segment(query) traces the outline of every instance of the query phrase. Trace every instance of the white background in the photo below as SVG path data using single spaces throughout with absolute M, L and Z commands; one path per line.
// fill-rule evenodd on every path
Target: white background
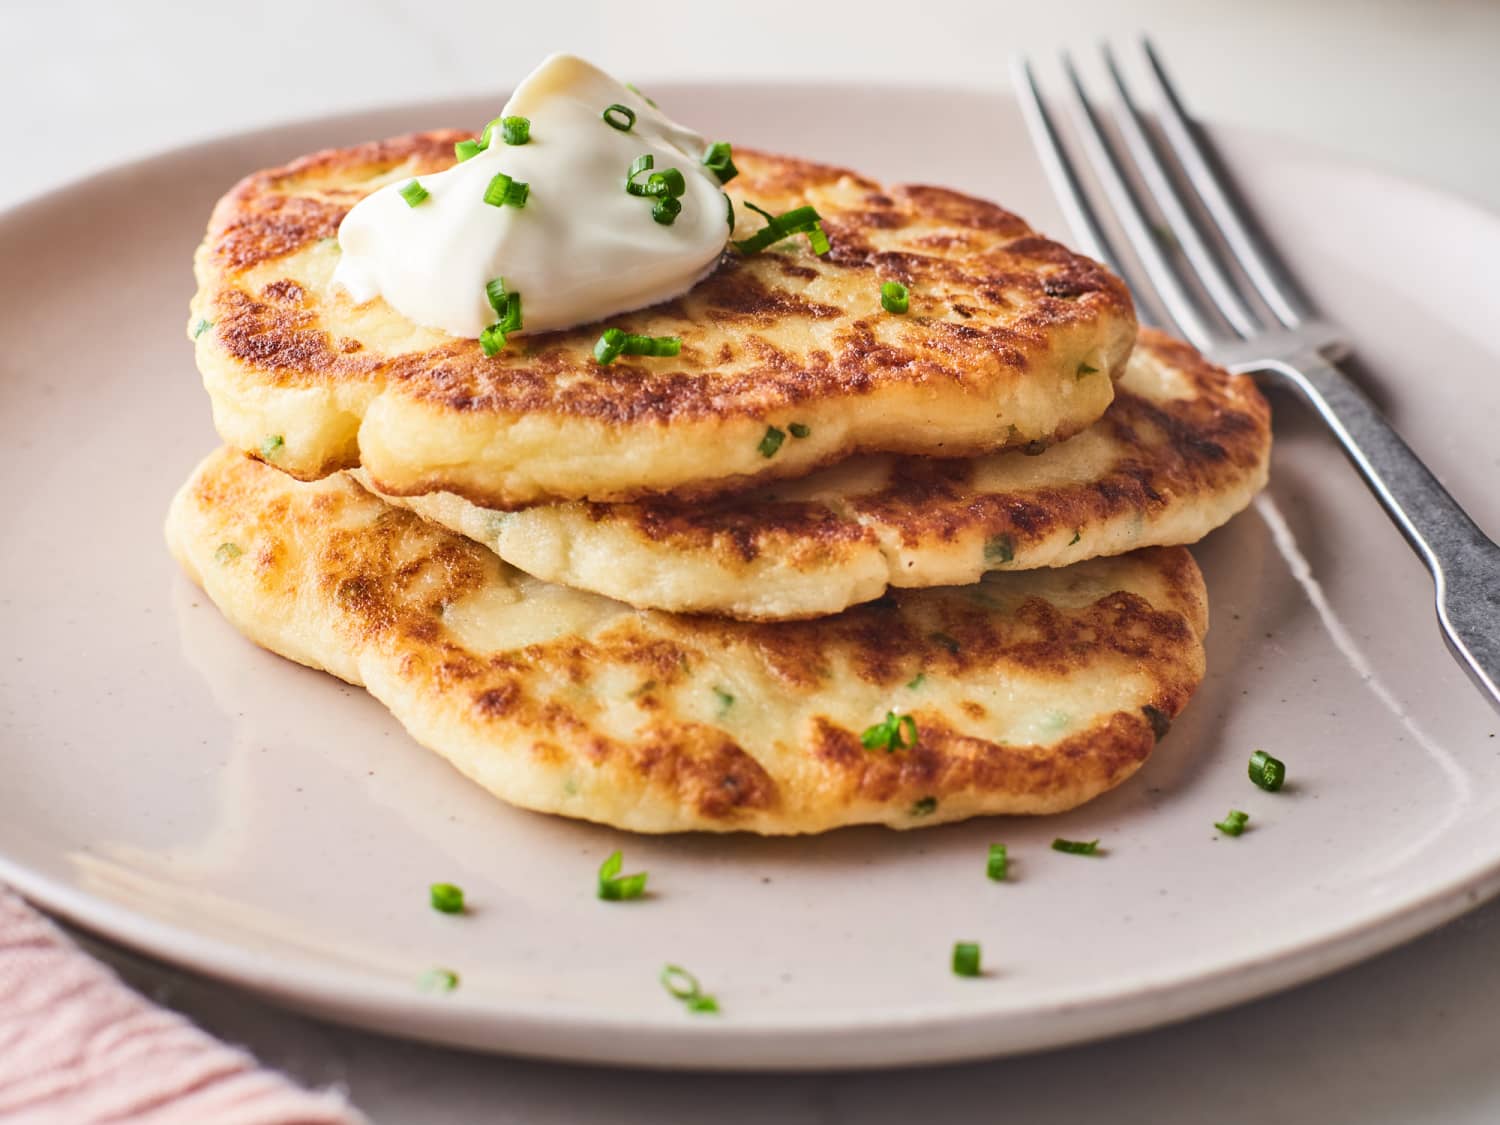
M 738 3 L 521 0 L 451 3 L 375 0 L 265 4 L 8 0 L 0 4 L 0 118 L 6 129 L 0 207 L 109 164 L 224 132 L 372 105 L 503 90 L 547 51 L 571 49 L 645 85 L 654 78 L 813 77 L 1004 86 L 1011 51 L 1087 50 L 1097 38 L 1150 30 L 1201 116 L 1292 134 L 1500 207 L 1500 1 L 1119 0 L 911 0 L 907 4 L 753 0 Z M 1185 1125 L 1198 1122 L 1461 1123 L 1500 1122 L 1500 973 L 1495 972 L 1500 906 L 1491 906 L 1423 941 L 1317 985 L 1187 1025 L 1090 1047 L 983 1065 L 873 1075 L 727 1078 L 616 1073 L 488 1058 L 383 1040 L 290 1017 L 216 987 L 110 954 L 142 986 L 312 1084 L 345 1083 L 355 1103 L 380 1122 L 761 1122 L 786 1125 L 931 1121 Z M 1379 825 L 1350 847 L 1379 846 Z M 963 123 L 944 123 L 966 144 Z

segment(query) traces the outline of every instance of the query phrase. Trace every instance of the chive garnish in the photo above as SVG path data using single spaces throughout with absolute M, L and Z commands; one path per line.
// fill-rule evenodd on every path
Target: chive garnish
M 810 429 L 806 424 L 794 422 L 788 425 L 788 430 L 792 437 L 799 440 L 807 438 L 810 434 Z
M 612 127 L 621 132 L 629 132 L 635 123 L 637 116 L 634 110 L 618 103 L 613 103 L 604 110 L 601 115 L 602 119 Z
M 497 173 L 490 181 L 483 195 L 484 202 L 494 207 L 511 206 L 521 209 L 525 207 L 529 194 L 529 184 L 513 180 L 510 176 L 504 173 Z
M 829 243 L 821 224 L 821 216 L 812 206 L 800 206 L 775 217 L 747 201 L 746 205 L 767 219 L 766 226 L 747 239 L 736 241 L 732 243 L 741 254 L 752 255 L 781 240 L 799 233 L 807 234 L 814 253 L 820 255 L 828 253 Z
M 724 197 L 726 204 L 726 217 L 730 233 L 733 233 L 735 226 L 735 216 L 733 200 L 725 192 Z
M 399 193 L 409 207 L 415 207 L 430 197 L 430 192 L 420 184 L 418 180 L 413 179 L 399 189 Z
M 1075 841 L 1062 838 L 1055 838 L 1051 845 L 1052 850 L 1069 854 L 1093 856 L 1097 854 L 1100 840 L 1096 839 L 1090 841 Z
M 425 973 L 419 982 L 424 991 L 451 992 L 458 986 L 460 978 L 454 971 L 443 968 L 434 968 Z
M 785 432 L 774 426 L 769 425 L 758 447 L 758 451 L 763 457 L 768 459 L 775 455 L 785 440 Z
M 482 331 L 479 340 L 485 355 L 491 357 L 504 348 L 509 334 L 522 328 L 522 309 L 520 292 L 507 290 L 504 278 L 494 278 L 486 284 L 486 295 L 488 301 L 499 317 L 498 321 Z
M 1076 545 L 1081 540 L 1081 529 L 1075 529 L 1074 535 L 1069 541 L 1068 546 Z
M 680 354 L 682 338 L 674 336 L 663 336 L 657 337 L 628 333 L 616 327 L 607 327 L 594 346 L 594 356 L 598 364 L 607 365 L 621 355 L 660 357 L 668 357 Z
M 1008 857 L 1006 844 L 991 844 L 988 851 L 986 871 L 988 878 L 993 881 L 1006 881 L 1008 876 Z
M 881 284 L 880 295 L 880 303 L 885 311 L 895 314 L 907 314 L 909 307 L 909 292 L 906 286 L 898 282 L 890 281 Z
M 214 557 L 216 561 L 222 564 L 242 556 L 242 549 L 234 542 L 224 542 L 219 545 L 215 552 Z
M 194 340 L 198 339 L 206 331 L 213 326 L 213 322 L 203 318 L 200 318 L 193 327 L 191 335 Z
M 936 797 L 928 796 L 915 801 L 908 812 L 911 817 L 920 818 L 932 814 L 938 808 L 938 801 Z
M 715 686 L 712 690 L 719 703 L 719 709 L 718 714 L 722 717 L 732 708 L 735 702 L 735 696 L 719 687 Z
M 448 914 L 459 914 L 465 911 L 465 898 L 463 890 L 455 884 L 447 883 L 433 883 L 429 887 L 430 904 L 434 910 Z
M 908 690 L 915 690 L 921 687 L 926 679 L 926 672 L 920 672 L 905 685 Z
M 508 145 L 524 145 L 530 142 L 530 120 L 523 116 L 506 116 L 501 119 L 501 132 L 504 143 Z
M 459 163 L 464 162 L 483 151 L 485 146 L 474 140 L 464 140 L 455 143 L 454 148 L 455 157 Z
M 955 975 L 963 977 L 979 977 L 981 973 L 981 950 L 979 944 L 974 942 L 956 942 L 952 952 L 952 970 Z
M 1231 809 L 1223 820 L 1215 823 L 1215 827 L 1221 832 L 1228 836 L 1237 837 L 1243 834 L 1250 815 L 1240 810 Z
M 1014 546 L 1012 538 L 1008 535 L 1003 534 L 988 538 L 984 546 L 984 558 L 986 562 L 1002 565 L 1012 562 L 1014 558 Z
M 731 145 L 727 142 L 715 142 L 708 147 L 702 159 L 702 164 L 714 174 L 721 184 L 729 183 L 739 172 L 733 162 Z
M 646 182 L 645 193 L 654 197 L 663 195 L 674 198 L 680 198 L 685 193 L 686 183 L 683 174 L 674 166 L 659 172 L 653 172 Z
M 616 850 L 605 859 L 598 870 L 597 894 L 600 899 L 608 901 L 621 901 L 639 898 L 645 893 L 648 875 L 646 871 L 626 876 L 619 875 L 623 865 L 623 856 L 621 850 Z
M 668 964 L 663 967 L 658 979 L 671 996 L 683 1002 L 687 1010 L 697 1013 L 717 1013 L 719 1009 L 716 999 L 712 996 L 704 993 L 696 976 L 679 965 Z
M 861 743 L 868 750 L 884 749 L 887 753 L 916 747 L 918 735 L 915 719 L 910 715 L 888 712 L 884 720 L 866 729 L 861 735 Z
M 271 459 L 284 445 L 283 434 L 271 434 L 264 439 L 260 447 L 260 453 L 263 459 Z
M 635 159 L 627 170 L 627 177 L 625 183 L 625 189 L 627 193 L 636 196 L 645 196 L 647 193 L 645 185 L 636 183 L 636 178 L 644 172 L 651 170 L 654 165 L 654 157 L 650 154 L 644 154 Z
M 1267 791 L 1274 792 L 1281 789 L 1285 780 L 1286 768 L 1283 762 L 1261 750 L 1257 750 L 1250 756 L 1248 770 L 1250 780 L 1259 787 Z
M 672 225 L 682 209 L 681 201 L 674 197 L 664 197 L 659 199 L 654 203 L 651 213 L 653 220 L 662 225 Z
M 1090 365 L 1086 362 L 1080 362 L 1076 370 L 1076 377 L 1081 378 L 1098 372 L 1098 369 Z

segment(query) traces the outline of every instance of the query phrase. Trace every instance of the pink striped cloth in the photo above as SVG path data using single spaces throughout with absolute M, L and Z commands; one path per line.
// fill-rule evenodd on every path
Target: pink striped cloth
M 156 1006 L 122 984 L 109 969 L 84 954 L 54 926 L 0 887 L 0 1121 L 7 1125 L 90 1125 L 104 1122 L 137 1125 L 357 1125 L 364 1120 L 337 1092 L 306 1092 L 275 1072 L 260 1067 L 250 1055 L 215 1040 L 178 1014 Z

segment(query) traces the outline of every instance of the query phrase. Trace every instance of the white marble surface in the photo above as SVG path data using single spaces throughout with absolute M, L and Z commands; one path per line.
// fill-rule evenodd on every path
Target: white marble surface
M 0 99 L 9 140 L 0 206 L 124 159 L 228 131 L 378 104 L 499 90 L 547 50 L 573 49 L 633 78 L 821 76 L 1002 86 L 1009 51 L 1088 45 L 1100 34 L 1151 30 L 1203 116 L 1287 132 L 1500 205 L 1500 2 L 1072 0 L 1068 4 L 971 0 L 852 4 L 797 0 L 640 6 L 613 0 L 529 5 L 358 0 L 223 4 L 10 0 L 0 6 Z M 106 951 L 142 987 L 311 1084 L 341 1083 L 375 1122 L 753 1122 L 810 1123 L 1015 1120 L 1041 1125 L 1099 1120 L 1176 1125 L 1201 1122 L 1474 1123 L 1500 1121 L 1500 1068 L 1494 1065 L 1500 977 L 1493 969 L 1500 905 L 1492 905 L 1437 934 L 1323 983 L 1185 1025 L 1088 1047 L 981 1065 L 872 1075 L 725 1077 L 617 1073 L 484 1057 L 390 1041 L 282 1014 L 220 987 Z

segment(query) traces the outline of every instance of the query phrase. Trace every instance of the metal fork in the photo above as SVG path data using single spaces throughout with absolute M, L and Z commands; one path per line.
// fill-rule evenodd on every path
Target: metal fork
M 1080 147 L 1109 209 L 1135 255 L 1133 265 L 1117 255 L 1050 115 L 1027 60 L 1015 59 L 1013 75 L 1026 121 L 1055 193 L 1083 251 L 1108 264 L 1128 282 L 1144 319 L 1174 331 L 1220 363 L 1294 388 L 1320 415 L 1388 514 L 1434 577 L 1438 618 L 1448 647 L 1494 706 L 1500 709 L 1500 547 L 1481 530 L 1335 361 L 1346 349 L 1340 330 L 1319 317 L 1241 209 L 1148 40 L 1141 44 L 1154 93 L 1162 144 L 1153 135 L 1110 48 L 1103 47 L 1103 61 L 1119 101 L 1114 116 L 1119 139 L 1110 137 L 1070 57 L 1063 55 L 1071 114 Z M 1166 230 L 1158 228 L 1144 201 L 1151 201 Z

